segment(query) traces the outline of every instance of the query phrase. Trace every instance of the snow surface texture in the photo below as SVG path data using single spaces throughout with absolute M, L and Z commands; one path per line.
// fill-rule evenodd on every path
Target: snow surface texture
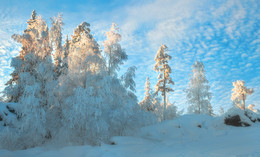
M 194 157 L 209 156 L 213 157 L 224 156 L 249 156 L 256 157 L 260 156 L 260 138 L 259 134 L 260 130 L 260 123 L 254 123 L 249 127 L 238 127 L 228 126 L 223 123 L 224 119 L 224 116 L 220 117 L 212 117 L 205 115 L 185 115 L 173 120 L 167 120 L 161 123 L 154 125 L 142 128 L 140 132 L 134 136 L 129 136 L 113 137 L 111 141 L 115 143 L 112 145 L 103 144 L 99 147 L 87 146 L 71 146 L 62 148 L 58 148 L 50 145 L 44 147 L 40 147 L 24 150 L 14 151 L 0 150 L 0 157 L 18 157 L 22 156 L 31 157 L 55 157 L 59 156 L 66 157 L 85 157 L 100 157 L 98 156 L 107 157 L 155 157 L 190 156 Z

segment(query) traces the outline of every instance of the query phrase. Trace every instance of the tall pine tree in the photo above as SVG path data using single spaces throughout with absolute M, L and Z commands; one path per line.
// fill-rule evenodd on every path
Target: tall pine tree
M 155 86 L 155 90 L 156 94 L 160 91 L 163 98 L 163 120 L 167 119 L 166 118 L 165 116 L 166 108 L 166 103 L 167 93 L 172 92 L 173 90 L 170 86 L 170 85 L 174 85 L 174 83 L 171 78 L 170 75 L 172 71 L 168 63 L 168 62 L 172 57 L 166 53 L 167 49 L 167 46 L 165 45 L 161 45 L 161 46 L 157 52 L 156 56 L 155 57 L 156 65 L 155 63 L 154 70 L 157 72 L 159 72 L 158 79 L 159 79 L 156 85 Z

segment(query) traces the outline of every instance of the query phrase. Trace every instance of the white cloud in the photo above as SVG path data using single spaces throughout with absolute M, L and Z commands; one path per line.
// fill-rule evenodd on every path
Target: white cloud
M 252 65 L 253 64 L 249 63 L 247 64 L 246 65 L 247 69 L 248 68 L 252 66 Z

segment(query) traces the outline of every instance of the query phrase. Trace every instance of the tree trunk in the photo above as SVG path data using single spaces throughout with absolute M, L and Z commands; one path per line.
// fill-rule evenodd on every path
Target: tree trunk
M 110 48 L 109 57 L 109 61 L 108 65 L 109 63 L 108 68 L 108 75 L 111 76 L 110 72 L 111 73 L 110 69 L 111 71 L 111 50 Z
M 242 107 L 243 110 L 245 110 L 245 95 L 243 94 Z
M 163 114 L 163 120 L 165 120 L 166 104 L 166 95 L 165 86 L 166 82 L 165 77 L 165 62 L 164 65 L 163 76 L 164 82 L 163 83 L 163 87 L 164 99 L 163 97 L 164 101 Z

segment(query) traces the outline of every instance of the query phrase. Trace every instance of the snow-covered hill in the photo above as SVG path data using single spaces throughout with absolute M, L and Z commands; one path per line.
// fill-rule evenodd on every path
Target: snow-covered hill
M 173 120 L 169 120 L 155 125 L 142 128 L 135 136 L 117 137 L 113 137 L 110 145 L 104 144 L 100 147 L 84 146 L 71 146 L 62 148 L 58 148 L 50 145 L 24 150 L 14 151 L 0 150 L 0 157 L 18 157 L 22 156 L 31 157 L 58 157 L 56 156 L 65 157 L 119 157 L 147 157 L 145 156 L 153 157 L 192 156 L 251 156 L 260 156 L 260 123 L 255 123 L 249 127 L 234 127 L 223 124 L 223 117 L 211 117 L 203 115 L 185 115 Z

